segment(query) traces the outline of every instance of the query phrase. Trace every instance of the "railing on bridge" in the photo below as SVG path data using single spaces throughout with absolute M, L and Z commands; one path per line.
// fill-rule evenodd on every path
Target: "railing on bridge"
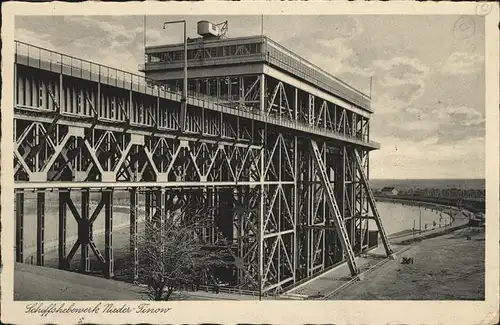
M 103 65 L 90 61 L 50 50 L 19 41 L 15 41 L 16 45 L 16 63 L 23 64 L 32 67 L 66 74 L 88 80 L 99 82 L 118 87 L 126 88 L 132 85 L 133 90 L 137 90 L 141 87 L 148 87 L 148 81 L 153 81 L 140 75 Z
M 270 45 L 267 49 L 267 61 L 271 64 L 290 72 L 314 84 L 318 84 L 329 91 L 358 106 L 371 111 L 370 97 L 329 73 L 323 69 L 304 59 L 290 50 L 271 39 L 267 38 L 266 42 Z
M 154 85 L 155 81 L 144 76 L 99 64 L 94 62 L 46 49 L 19 41 L 15 41 L 16 45 L 15 62 L 22 65 L 68 75 L 75 77 L 143 93 L 179 102 L 182 96 L 181 92 L 168 89 L 163 86 Z M 377 149 L 381 146 L 375 141 L 367 141 L 363 138 L 334 131 L 325 127 L 315 126 L 302 121 L 292 120 L 282 115 L 275 116 L 260 110 L 252 110 L 240 105 L 236 102 L 228 104 L 227 100 L 194 92 L 189 90 L 187 100 L 188 104 L 193 106 L 202 107 L 245 118 L 257 120 L 269 124 L 273 124 L 307 133 L 311 133 L 338 140 L 350 142 L 373 149 Z M 123 116 L 112 118 L 98 118 L 107 122 L 125 123 Z M 154 124 L 135 122 L 133 124 L 139 126 L 152 127 Z M 74 113 L 62 113 L 68 115 L 74 116 Z M 160 125 L 159 129 L 169 129 Z

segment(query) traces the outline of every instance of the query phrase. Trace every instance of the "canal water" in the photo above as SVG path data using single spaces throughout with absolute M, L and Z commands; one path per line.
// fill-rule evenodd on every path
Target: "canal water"
M 417 231 L 420 229 L 423 231 L 435 228 L 443 227 L 450 224 L 450 217 L 447 213 L 422 207 L 408 205 L 404 205 L 399 203 L 385 202 L 377 202 L 377 207 L 385 228 L 387 235 L 398 233 L 402 231 L 413 229 L 414 226 Z M 370 229 L 376 230 L 375 222 L 370 222 Z
M 377 202 L 377 207 L 382 219 L 387 235 L 393 234 L 404 231 L 410 231 L 415 226 L 417 232 L 421 224 L 422 231 L 432 229 L 449 225 L 450 221 L 449 215 L 442 212 L 420 207 L 387 202 Z M 58 243 L 58 201 L 54 199 L 46 202 L 45 226 L 44 230 L 45 246 L 46 252 L 57 248 Z M 24 239 L 25 255 L 35 254 L 36 246 L 36 204 L 26 204 L 25 208 L 24 225 Z M 121 228 L 129 226 L 129 212 L 128 208 L 124 202 L 120 202 L 114 206 L 113 221 L 113 227 L 116 231 Z M 70 249 L 76 238 L 78 227 L 77 222 L 68 210 L 67 225 L 67 229 L 66 233 L 68 249 Z M 104 230 L 104 211 L 101 212 L 94 222 L 93 231 L 95 237 L 103 236 Z M 376 224 L 372 219 L 369 226 L 371 230 L 376 230 Z M 79 202 L 75 201 L 75 205 L 79 206 Z M 36 202 L 33 197 L 32 203 Z

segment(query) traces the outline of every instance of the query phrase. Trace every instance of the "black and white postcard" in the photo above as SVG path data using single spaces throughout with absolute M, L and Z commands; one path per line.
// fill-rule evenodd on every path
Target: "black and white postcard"
M 2 55 L 1 223 L 2 271 L 1 277 L 2 323 L 39 323 L 210 323 L 493 324 L 499 320 L 499 58 L 498 37 L 499 7 L 492 3 L 346 2 L 243 2 L 193 3 L 115 3 L 43 4 L 9 3 L 3 6 Z

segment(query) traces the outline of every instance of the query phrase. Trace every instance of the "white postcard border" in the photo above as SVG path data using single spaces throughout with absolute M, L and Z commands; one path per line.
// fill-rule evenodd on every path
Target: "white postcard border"
M 12 214 L 14 202 L 12 180 L 13 160 L 8 153 L 12 151 L 12 88 L 10 83 L 13 75 L 13 40 L 14 14 L 46 15 L 90 14 L 107 15 L 141 15 L 145 14 L 186 15 L 243 14 L 247 15 L 296 14 L 340 14 L 361 15 L 373 14 L 390 15 L 457 15 L 482 14 L 484 3 L 418 2 L 268 2 L 256 2 L 144 3 L 81 3 L 77 4 L 63 3 L 6 3 L 2 5 L 2 44 L 2 77 L 4 81 L 2 91 L 2 135 L 1 151 L 5 153 L 1 158 L 2 255 L 4 264 L 1 276 L 1 300 L 2 322 L 28 324 L 37 323 L 73 323 L 77 322 L 118 324 L 139 322 L 144 323 L 269 323 L 298 324 L 312 323 L 359 324 L 413 323 L 428 324 L 484 324 L 489 321 L 498 320 L 499 292 L 499 141 L 499 62 L 498 35 L 499 9 L 492 3 L 486 18 L 486 172 L 487 219 L 486 232 L 486 280 L 485 301 L 331 301 L 269 301 L 257 302 L 243 301 L 177 302 L 151 303 L 157 306 L 172 308 L 168 313 L 152 315 L 132 313 L 122 315 L 108 314 L 87 314 L 83 315 L 51 314 L 43 318 L 38 314 L 25 314 L 26 307 L 31 302 L 13 302 L 14 219 Z M 76 306 L 95 306 L 98 302 L 87 302 L 77 301 Z M 137 306 L 142 302 L 123 302 L 130 306 Z

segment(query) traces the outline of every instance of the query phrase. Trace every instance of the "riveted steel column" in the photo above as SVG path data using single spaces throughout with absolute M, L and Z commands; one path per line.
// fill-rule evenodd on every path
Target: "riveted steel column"
M 58 248 L 59 258 L 58 266 L 59 264 L 59 269 L 66 269 L 68 268 L 66 256 L 67 256 L 66 251 L 66 230 L 67 212 L 66 203 L 69 196 L 69 191 L 60 191 L 59 194 L 59 233 L 58 238 L 59 244 Z
M 14 105 L 16 105 L 19 103 L 18 98 L 18 84 L 17 65 L 17 48 L 18 44 L 16 42 L 16 53 L 14 57 L 14 61 L 13 72 L 14 77 L 13 80 L 14 80 L 13 91 Z
M 307 190 L 306 198 L 307 206 L 307 225 L 311 227 L 314 223 L 314 184 L 313 186 L 314 177 L 313 168 L 314 168 L 312 159 L 307 150 L 305 154 L 307 165 L 307 184 L 306 182 Z M 315 252 L 314 249 L 314 241 L 315 229 L 310 227 L 307 231 L 307 276 L 311 276 L 314 263 Z
M 138 266 L 139 262 L 138 255 L 138 209 L 139 196 L 138 193 L 137 188 L 132 188 L 130 191 L 130 252 L 133 257 L 133 275 L 134 281 L 138 281 Z
M 103 192 L 105 203 L 105 263 L 106 268 L 105 271 L 105 278 L 114 278 L 114 262 L 112 242 L 113 210 L 113 189 L 107 189 Z
M 350 149 L 346 157 L 349 161 L 350 173 L 351 176 L 349 189 L 348 193 L 349 197 L 349 202 L 351 206 L 351 210 L 352 212 L 350 216 L 351 218 L 349 222 L 349 229 L 350 233 L 351 245 L 354 248 L 357 242 L 355 230 L 356 230 L 355 224 L 356 222 L 355 217 L 356 219 L 356 194 L 355 189 L 358 181 L 356 175 L 357 175 L 356 162 L 354 154 L 356 154 Z
M 336 181 L 335 185 L 336 191 L 336 196 L 338 207 L 344 221 L 345 223 L 346 213 L 345 201 L 346 189 L 346 182 L 345 159 L 346 151 L 344 146 L 340 151 L 336 164 L 335 177 Z M 339 242 L 337 237 L 339 237 L 338 232 L 335 233 L 336 247 Z M 341 248 L 341 260 L 344 256 L 344 251 Z
M 61 62 L 61 72 L 59 75 L 59 92 L 58 96 L 60 111 L 63 112 L 67 109 L 66 108 L 64 97 L 63 75 L 62 72 L 62 59 Z
M 23 263 L 24 261 L 23 251 L 24 247 L 24 237 L 23 239 L 24 231 L 24 192 L 17 192 L 16 195 L 16 262 Z
M 159 227 L 160 233 L 160 243 L 161 247 L 160 251 L 163 256 L 164 248 L 164 224 L 166 213 L 166 193 L 164 188 L 161 189 L 156 192 L 156 213 L 155 217 L 156 229 L 158 229 Z
M 298 89 L 296 88 L 294 88 L 294 117 L 295 121 L 298 121 L 299 119 L 299 114 L 298 97 Z
M 265 202 L 265 184 L 264 186 L 265 178 L 265 149 L 267 145 L 266 141 L 266 137 L 265 130 L 262 130 L 261 138 L 263 146 L 261 150 L 260 165 L 260 187 L 261 191 L 260 196 L 260 208 L 259 221 L 258 242 L 259 246 L 258 271 L 259 299 L 260 300 L 262 296 L 263 286 L 264 260 L 264 220 L 266 216 Z M 262 77 L 261 81 L 264 79 Z
M 152 194 L 156 196 L 154 197 L 155 202 L 154 206 L 152 208 L 156 210 L 152 216 L 154 224 L 157 226 L 161 225 L 161 224 L 163 220 L 162 216 L 165 214 L 165 191 L 166 190 L 162 189 L 160 190 L 155 190 L 154 194 Z
M 37 243 L 36 262 L 38 266 L 44 266 L 44 245 L 45 211 L 45 189 L 40 189 L 37 193 Z
M 293 193 L 294 197 L 293 208 L 294 228 L 293 239 L 293 269 L 294 283 L 298 280 L 298 276 L 297 272 L 299 256 L 298 234 L 299 214 L 299 208 L 298 210 L 299 201 L 298 197 L 299 193 L 299 188 L 298 190 L 299 182 L 299 177 L 298 154 L 298 140 L 297 136 L 294 136 L 294 162 L 293 160 L 294 168 L 294 188 Z M 295 114 L 297 114 L 296 106 L 295 104 Z
M 152 190 L 148 188 L 148 189 L 145 190 L 145 223 L 146 223 L 150 222 L 152 218 L 152 214 L 151 209 L 152 211 L 151 200 L 152 196 L 151 192 Z
M 265 112 L 267 110 L 266 103 L 266 93 L 265 76 L 266 75 L 262 74 L 260 76 L 260 108 L 261 112 Z
M 85 273 L 89 273 L 91 267 L 90 263 L 89 248 L 89 231 L 90 233 L 89 224 L 89 201 L 90 193 L 88 189 L 83 189 L 81 193 L 81 218 L 79 224 L 79 236 L 81 247 L 81 252 L 80 271 Z

